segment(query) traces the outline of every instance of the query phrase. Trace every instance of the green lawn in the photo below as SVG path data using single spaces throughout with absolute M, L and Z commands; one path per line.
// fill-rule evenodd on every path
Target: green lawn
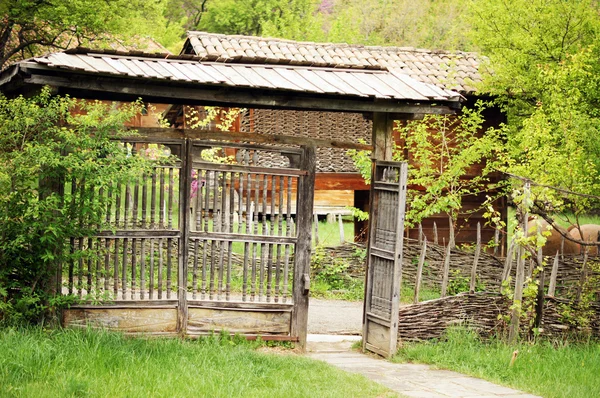
M 525 343 L 511 345 L 495 340 L 485 343 L 472 333 L 459 329 L 449 331 L 447 341 L 412 344 L 405 344 L 394 358 L 395 362 L 416 362 L 432 364 L 440 368 L 450 369 L 548 398 L 557 398 L 561 397 L 578 398 L 600 397 L 600 342 L 576 343 L 540 341 L 535 344 Z M 518 355 L 513 367 L 509 366 L 514 350 L 518 350 Z
M 387 396 L 389 390 L 360 376 L 349 374 L 323 363 L 299 356 L 291 352 L 284 354 L 256 352 L 257 344 L 229 339 L 220 342 L 217 337 L 200 340 L 126 338 L 118 333 L 67 330 L 15 329 L 0 329 L 0 397 L 210 397 L 372 397 Z

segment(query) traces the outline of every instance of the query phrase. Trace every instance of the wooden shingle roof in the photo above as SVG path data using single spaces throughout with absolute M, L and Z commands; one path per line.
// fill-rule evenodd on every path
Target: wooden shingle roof
M 283 64 L 350 69 L 385 70 L 395 70 L 424 83 L 433 84 L 438 87 L 469 94 L 475 92 L 474 84 L 482 80 L 478 70 L 481 57 L 474 53 L 464 52 L 435 51 L 403 47 L 391 47 L 350 45 L 342 43 L 319 43 L 247 36 L 218 34 L 194 31 L 190 31 L 183 52 L 198 56 L 201 60 L 228 63 L 265 64 Z
M 412 101 L 458 101 L 460 96 L 455 92 L 419 82 L 403 74 L 385 70 L 326 68 L 314 66 L 228 63 L 199 61 L 188 57 L 171 57 L 167 55 L 143 55 L 138 52 L 130 53 L 101 50 L 78 49 L 74 51 L 54 53 L 22 62 L 25 66 L 32 62 L 54 69 L 72 70 L 91 74 L 114 75 L 133 78 L 144 78 L 196 84 L 272 90 L 279 90 L 311 94 L 324 94 L 336 96 L 368 97 L 376 99 Z

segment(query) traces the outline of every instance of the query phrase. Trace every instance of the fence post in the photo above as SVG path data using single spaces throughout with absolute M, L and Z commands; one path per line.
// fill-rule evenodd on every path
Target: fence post
M 338 218 L 340 237 L 340 243 L 343 244 L 345 243 L 344 227 L 343 224 L 342 216 L 343 215 L 339 214 Z
M 424 264 L 427 246 L 427 238 L 424 236 L 422 244 L 421 249 L 416 276 L 415 285 L 414 299 L 413 301 L 415 304 L 419 302 L 419 294 L 423 268 Z
M 448 282 L 449 276 L 449 267 L 450 261 L 451 247 L 450 242 L 446 247 L 444 259 L 443 274 L 442 282 L 441 297 L 446 297 L 447 293 Z M 445 245 L 445 240 L 443 237 L 443 242 Z
M 514 239 L 512 239 L 507 252 L 507 256 L 505 259 L 505 264 L 502 276 L 501 282 L 508 280 L 512 267 L 513 258 L 514 254 L 514 249 L 515 243 Z
M 315 212 L 314 215 L 314 232 L 315 242 L 315 246 L 319 246 L 319 242 L 318 227 L 318 216 Z
M 477 224 L 477 242 L 475 252 L 473 265 L 471 275 L 470 288 L 470 292 L 473 293 L 475 292 L 476 284 L 476 273 L 480 254 L 481 250 L 481 227 L 479 221 Z
M 517 340 L 519 335 L 520 317 L 523 292 L 524 274 L 525 263 L 524 256 L 524 249 L 519 245 L 518 251 L 517 268 L 516 272 L 515 285 L 513 304 L 509 334 L 509 342 L 513 342 Z M 523 227 L 523 231 L 526 235 L 528 228 L 528 214 L 526 210 L 523 215 L 523 219 L 522 223 Z M 524 189 L 525 198 L 524 202 L 528 202 L 530 187 L 530 183 L 526 181 Z
M 494 234 L 494 246 L 493 255 L 496 256 L 498 252 L 499 240 L 499 230 L 500 229 L 496 228 Z
M 577 288 L 576 294 L 576 298 L 575 302 L 578 303 L 580 301 L 583 289 L 583 285 L 584 285 L 587 278 L 587 268 L 588 252 L 588 248 L 584 246 L 583 263 L 581 268 L 580 279 Z
M 537 295 L 536 300 L 536 313 L 533 325 L 534 328 L 539 328 L 542 323 L 544 303 L 545 299 L 544 289 L 545 281 L 545 271 L 543 268 L 540 272 L 540 277 Z
M 418 225 L 418 244 L 419 246 L 422 244 L 423 232 L 422 225 L 420 222 Z
M 435 221 L 433 224 L 433 226 L 434 242 L 437 246 L 439 244 L 438 235 L 437 225 Z
M 559 263 L 559 253 L 557 250 L 554 260 L 549 284 L 548 295 L 554 297 L 555 295 L 556 283 L 557 279 L 557 275 Z

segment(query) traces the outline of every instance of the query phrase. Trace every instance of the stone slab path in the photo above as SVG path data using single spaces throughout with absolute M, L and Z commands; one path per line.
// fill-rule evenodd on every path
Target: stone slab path
M 308 354 L 311 358 L 324 361 L 332 365 L 352 373 L 358 373 L 397 392 L 402 396 L 424 398 L 446 398 L 450 397 L 465 398 L 541 398 L 534 395 L 527 394 L 513 389 L 497 385 L 493 383 L 451 371 L 433 369 L 426 365 L 416 364 L 402 364 L 392 363 L 376 356 L 364 354 L 351 350 L 352 341 L 360 340 L 360 336 L 335 336 L 309 335 L 307 348 Z

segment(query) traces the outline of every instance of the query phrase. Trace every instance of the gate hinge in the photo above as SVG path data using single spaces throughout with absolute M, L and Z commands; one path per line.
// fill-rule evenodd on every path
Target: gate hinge
M 303 284 L 304 294 L 306 294 L 309 292 L 310 288 L 310 276 L 308 273 L 304 273 L 302 277 Z

